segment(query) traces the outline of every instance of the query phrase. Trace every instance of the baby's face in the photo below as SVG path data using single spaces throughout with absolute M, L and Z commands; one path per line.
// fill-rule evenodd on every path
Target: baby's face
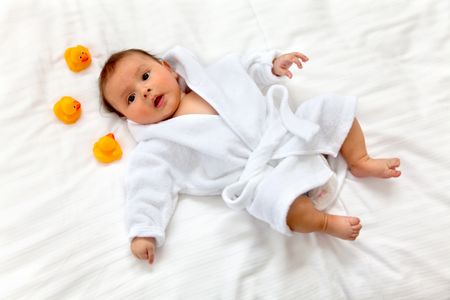
M 133 53 L 124 57 L 117 63 L 114 71 L 107 81 L 104 87 L 104 95 L 111 105 L 128 119 L 140 124 L 153 124 L 170 118 L 176 111 L 180 103 L 181 93 L 177 80 L 178 75 L 173 71 L 168 63 L 164 62 L 160 63 L 142 54 L 137 53 Z

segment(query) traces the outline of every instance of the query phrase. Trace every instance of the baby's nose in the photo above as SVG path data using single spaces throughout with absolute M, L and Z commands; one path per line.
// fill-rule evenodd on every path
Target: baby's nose
M 152 90 L 149 88 L 147 88 L 145 92 L 144 90 L 144 98 L 147 98 L 148 93 Z

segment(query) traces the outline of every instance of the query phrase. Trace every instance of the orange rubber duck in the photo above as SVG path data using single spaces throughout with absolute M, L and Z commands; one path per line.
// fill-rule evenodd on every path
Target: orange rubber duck
M 79 118 L 81 114 L 81 106 L 80 102 L 69 96 L 64 96 L 53 106 L 53 110 L 55 114 L 60 120 L 66 124 L 72 124 L 76 122 Z
M 71 70 L 75 72 L 79 72 L 87 68 L 91 63 L 92 59 L 88 49 L 82 45 L 78 45 L 74 47 L 67 48 L 64 54 L 64 57 L 69 68 Z
M 120 159 L 122 155 L 122 151 L 120 146 L 118 142 L 116 141 L 113 133 L 110 133 L 100 138 L 94 145 L 93 150 L 95 158 L 99 161 L 103 163 L 109 163 L 114 161 Z

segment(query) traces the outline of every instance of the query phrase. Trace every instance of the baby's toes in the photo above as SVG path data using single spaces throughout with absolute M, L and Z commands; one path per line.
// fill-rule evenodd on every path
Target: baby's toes
M 397 177 L 401 176 L 401 171 L 395 170 L 394 171 L 393 177 Z
M 388 167 L 388 168 L 393 169 L 394 169 L 400 166 L 400 159 L 398 158 L 392 158 L 394 159 L 389 159 L 387 163 Z
M 359 235 L 359 231 L 358 233 L 354 233 L 351 235 L 350 235 L 349 239 L 352 240 L 356 240 L 356 239 Z
M 384 172 L 384 178 L 399 177 L 401 175 L 401 171 L 400 171 L 393 169 L 386 169 Z
M 362 229 L 362 225 L 360 224 L 352 226 L 353 232 L 358 232 Z
M 356 217 L 349 217 L 348 220 L 350 225 L 355 226 L 359 224 L 360 224 L 360 219 Z

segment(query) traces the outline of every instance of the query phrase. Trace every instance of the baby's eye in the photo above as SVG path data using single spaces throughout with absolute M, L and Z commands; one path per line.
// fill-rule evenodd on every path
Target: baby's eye
M 129 104 L 133 102 L 134 102 L 135 98 L 135 95 L 133 94 L 131 95 L 129 95 L 128 98 L 128 102 Z
M 142 78 L 144 81 L 148 79 L 149 77 L 149 72 L 147 72 L 143 74 L 142 77 Z

